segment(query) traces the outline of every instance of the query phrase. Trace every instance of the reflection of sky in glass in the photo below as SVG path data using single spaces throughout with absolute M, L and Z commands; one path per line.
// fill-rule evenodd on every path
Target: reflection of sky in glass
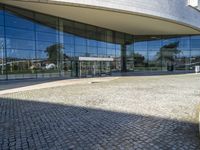
M 28 20 L 24 18 L 18 17 L 13 14 L 11 14 L 7 12 L 5 16 L 5 25 L 8 27 L 20 28 L 33 30 L 34 28 L 34 24 L 33 22 Z
M 9 58 L 13 58 L 17 60 L 18 59 L 26 59 L 24 60 L 29 59 L 35 59 L 35 51 L 31 51 L 23 50 L 19 51 L 14 49 L 7 49 L 7 57 Z

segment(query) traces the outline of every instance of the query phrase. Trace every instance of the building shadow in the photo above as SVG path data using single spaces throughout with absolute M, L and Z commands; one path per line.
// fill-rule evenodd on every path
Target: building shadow
M 185 149 L 189 150 L 196 149 L 194 150 L 200 149 L 200 141 L 198 135 L 198 125 L 193 123 L 180 121 L 149 116 L 117 112 L 81 107 L 57 104 L 16 99 L 0 98 L 0 149 L 69 149 L 110 149 L 134 149 L 155 150 Z
M 18 79 L 4 80 L 0 80 L 0 91 L 2 90 L 6 90 L 11 89 L 23 87 L 34 85 L 45 83 L 56 81 L 63 80 L 63 79 L 67 79 L 68 78 L 60 77 L 55 77 L 53 78 L 39 78 L 35 79 L 37 78 L 30 79 L 32 78 L 28 79 Z M 72 77 L 71 79 L 73 79 Z

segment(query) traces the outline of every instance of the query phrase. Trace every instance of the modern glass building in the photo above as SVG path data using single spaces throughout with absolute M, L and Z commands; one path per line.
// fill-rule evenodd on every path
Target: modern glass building
M 79 21 L 65 18 L 61 16 L 56 16 L 46 13 L 10 5 L 11 4 L 0 3 L 0 80 L 14 79 L 33 78 L 60 77 L 64 77 L 68 78 L 75 77 L 86 77 L 110 75 L 115 72 L 140 71 L 189 71 L 194 70 L 194 66 L 200 64 L 200 37 L 196 28 L 196 34 L 186 32 L 181 34 L 162 33 L 160 34 L 134 34 L 115 30 L 96 25 L 92 25 L 88 23 L 80 23 L 84 21 Z

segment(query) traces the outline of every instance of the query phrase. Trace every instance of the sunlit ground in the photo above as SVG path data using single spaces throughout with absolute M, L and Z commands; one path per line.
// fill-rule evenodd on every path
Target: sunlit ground
M 167 118 L 176 119 L 184 121 L 194 121 L 196 110 L 197 105 L 200 104 L 200 75 L 192 74 L 187 75 L 173 75 L 141 77 L 122 77 L 118 79 L 112 80 L 108 82 L 99 82 L 91 84 L 90 83 L 71 85 L 60 87 L 50 88 L 46 89 L 32 90 L 32 91 L 9 94 L 3 97 L 12 98 L 27 100 L 32 100 L 42 102 L 47 102 L 67 105 L 74 106 L 78 106 L 91 108 L 95 108 L 112 111 L 132 113 L 136 114 L 157 116 Z

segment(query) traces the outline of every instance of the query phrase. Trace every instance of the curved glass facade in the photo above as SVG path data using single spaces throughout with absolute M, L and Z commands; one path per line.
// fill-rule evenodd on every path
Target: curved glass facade
M 90 71 L 99 75 L 103 72 L 132 71 L 163 71 L 184 70 L 186 71 L 194 69 L 193 67 L 200 62 L 200 36 L 193 36 L 189 35 L 181 36 L 141 36 L 131 35 L 76 22 L 56 17 L 46 15 L 13 7 L 1 4 L 0 5 L 0 80 L 11 79 L 32 78 L 55 77 L 73 77 L 80 76 L 80 72 L 86 74 Z M 107 58 L 113 58 L 113 61 L 80 62 L 78 57 Z

